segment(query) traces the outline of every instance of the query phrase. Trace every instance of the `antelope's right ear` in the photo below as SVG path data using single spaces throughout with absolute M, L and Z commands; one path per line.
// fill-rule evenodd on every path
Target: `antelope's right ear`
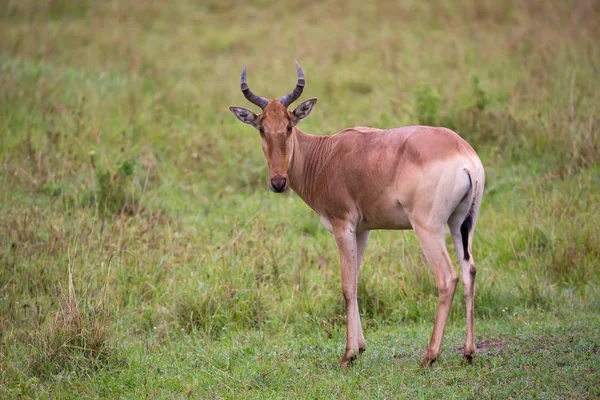
M 258 116 L 248 109 L 234 106 L 230 106 L 229 108 L 236 117 L 239 120 L 243 123 L 251 125 L 256 128 L 258 128 Z

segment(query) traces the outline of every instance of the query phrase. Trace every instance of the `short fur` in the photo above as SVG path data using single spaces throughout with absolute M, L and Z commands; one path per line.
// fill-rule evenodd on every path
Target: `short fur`
M 461 268 L 466 302 L 467 325 L 464 355 L 470 362 L 475 351 L 473 320 L 474 316 L 475 268 L 471 248 L 473 233 L 484 188 L 484 168 L 474 149 L 457 134 L 449 129 L 424 126 L 412 126 L 385 130 L 363 127 L 347 129 L 331 136 L 314 136 L 303 132 L 295 125 L 310 113 L 317 99 L 309 99 L 290 112 L 277 100 L 270 100 L 259 116 L 246 109 L 229 107 L 240 121 L 255 126 L 261 133 L 264 154 L 270 169 L 269 187 L 278 193 L 289 186 L 319 215 L 324 226 L 334 235 L 340 256 L 342 285 L 347 311 L 347 343 L 341 366 L 350 363 L 366 346 L 361 326 L 357 297 L 358 276 L 370 229 L 414 229 L 427 260 L 435 274 L 438 290 L 438 308 L 432 336 L 422 365 L 428 366 L 439 356 L 445 326 L 458 279 L 445 245 L 445 226 L 449 225 Z

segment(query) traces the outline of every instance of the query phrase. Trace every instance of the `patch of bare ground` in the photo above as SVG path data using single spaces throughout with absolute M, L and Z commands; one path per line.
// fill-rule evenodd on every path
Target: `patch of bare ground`
M 477 354 L 481 354 L 491 356 L 500 356 L 504 354 L 506 347 L 511 343 L 507 340 L 501 339 L 493 339 L 491 340 L 487 340 L 477 343 L 476 342 L 476 346 Z M 462 353 L 464 349 L 462 346 L 452 348 L 453 351 Z
M 498 338 L 494 339 L 486 340 L 476 343 L 477 354 L 492 356 L 502 356 L 509 346 L 518 344 L 523 354 L 532 354 L 551 349 L 562 343 L 570 342 L 574 339 L 570 337 L 543 337 L 535 339 L 535 343 L 520 339 L 507 340 Z M 454 351 L 459 352 L 463 352 L 463 346 L 459 346 L 452 349 Z M 597 346 L 592 351 L 595 355 L 599 351 Z
M 480 354 L 494 356 L 500 356 L 504 354 L 506 347 L 511 343 L 507 340 L 501 339 L 495 339 L 491 340 L 487 340 L 476 344 L 477 354 Z M 400 359 L 411 356 L 407 353 L 398 353 L 391 356 L 395 359 Z M 463 351 L 463 346 L 462 346 L 452 348 L 452 351 L 459 352 Z M 415 351 L 421 350 L 421 348 L 415 348 Z
M 505 340 L 498 339 L 496 340 L 492 340 L 480 342 L 479 344 L 476 344 L 477 353 L 503 355 L 506 347 L 509 342 Z M 461 347 L 460 350 L 464 350 Z

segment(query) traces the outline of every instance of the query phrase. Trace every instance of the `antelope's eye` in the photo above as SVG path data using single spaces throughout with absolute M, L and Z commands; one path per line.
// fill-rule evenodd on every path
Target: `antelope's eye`
M 264 131 L 263 127 L 259 127 L 259 133 L 262 135 L 260 136 L 264 135 Z
M 289 134 L 292 130 L 292 127 L 293 126 L 289 125 L 287 127 L 287 131 Z

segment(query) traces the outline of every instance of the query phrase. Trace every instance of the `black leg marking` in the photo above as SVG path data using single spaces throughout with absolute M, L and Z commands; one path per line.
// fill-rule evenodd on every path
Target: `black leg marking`
M 470 258 L 470 255 L 468 249 L 468 245 L 469 233 L 472 227 L 473 223 L 472 213 L 470 211 L 463 223 L 461 225 L 460 229 L 463 246 L 464 254 L 464 258 L 467 262 Z

